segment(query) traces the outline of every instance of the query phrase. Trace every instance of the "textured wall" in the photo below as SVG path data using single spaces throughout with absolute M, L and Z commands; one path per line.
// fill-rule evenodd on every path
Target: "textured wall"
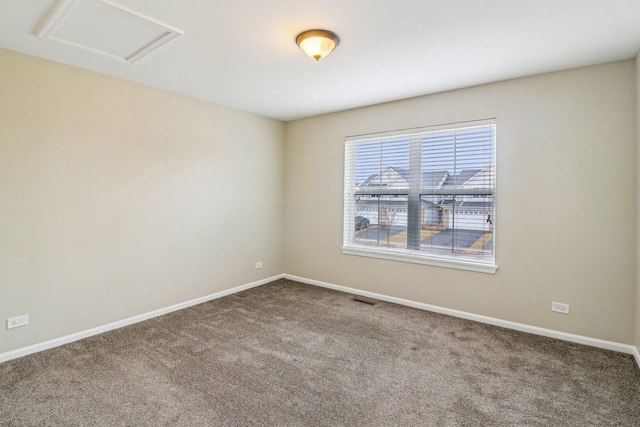
M 0 319 L 29 313 L 30 326 L 9 330 L 0 327 L 0 353 L 108 323 L 281 273 L 284 202 L 284 124 L 278 121 L 5 50 L 0 50 Z M 255 271 L 256 261 L 264 261 L 264 269 Z
M 516 322 L 628 344 L 634 342 L 636 213 L 636 150 L 634 61 L 625 61 L 508 81 L 289 122 L 286 128 L 286 218 L 285 271 L 291 274 Z M 497 271 L 495 275 L 346 255 L 341 253 L 343 202 L 344 136 L 488 118 L 494 117 L 498 118 L 497 175 Z M 570 316 L 550 312 L 552 300 L 571 304 Z

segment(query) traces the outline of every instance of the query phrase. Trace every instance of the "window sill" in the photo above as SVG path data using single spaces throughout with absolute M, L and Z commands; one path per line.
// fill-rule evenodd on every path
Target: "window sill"
M 454 259 L 432 255 L 427 255 L 418 253 L 414 254 L 409 253 L 405 250 L 383 249 L 379 249 L 351 246 L 343 246 L 342 251 L 344 254 L 384 259 L 388 260 L 421 264 L 447 268 L 479 272 L 484 273 L 495 274 L 498 267 L 492 263 L 484 263 L 463 259 Z

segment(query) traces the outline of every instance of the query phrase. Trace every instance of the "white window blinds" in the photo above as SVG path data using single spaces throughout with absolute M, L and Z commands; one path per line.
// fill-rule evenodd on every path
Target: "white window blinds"
M 345 145 L 345 196 L 343 252 L 348 253 L 486 271 L 495 271 L 496 194 L 495 189 L 496 147 L 496 120 L 490 120 L 347 138 Z

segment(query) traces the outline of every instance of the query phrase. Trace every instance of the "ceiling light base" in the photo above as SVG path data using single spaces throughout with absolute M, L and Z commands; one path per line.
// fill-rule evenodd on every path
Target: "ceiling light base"
M 337 34 L 327 30 L 316 29 L 306 31 L 298 35 L 295 41 L 306 54 L 317 61 L 325 57 L 335 49 L 339 45 L 340 40 Z

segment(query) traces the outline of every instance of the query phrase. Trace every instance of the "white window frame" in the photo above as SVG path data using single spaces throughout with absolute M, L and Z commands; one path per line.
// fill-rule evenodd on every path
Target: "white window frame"
M 491 216 L 493 225 L 492 248 L 493 258 L 479 261 L 471 257 L 455 254 L 442 255 L 423 251 L 416 249 L 396 248 L 358 244 L 354 242 L 355 230 L 355 216 L 359 210 L 355 207 L 355 144 L 365 141 L 386 138 L 408 137 L 413 145 L 412 137 L 419 139 L 424 133 L 471 128 L 477 126 L 483 126 L 492 125 L 494 130 L 493 151 L 493 162 L 496 161 L 497 123 L 496 119 L 487 119 L 475 121 L 380 133 L 347 137 L 345 141 L 345 153 L 343 239 L 342 250 L 343 254 L 377 258 L 395 261 L 414 263 L 494 274 L 498 267 L 495 260 L 496 224 L 496 167 L 494 162 L 493 176 L 493 187 L 491 192 L 493 199 Z

